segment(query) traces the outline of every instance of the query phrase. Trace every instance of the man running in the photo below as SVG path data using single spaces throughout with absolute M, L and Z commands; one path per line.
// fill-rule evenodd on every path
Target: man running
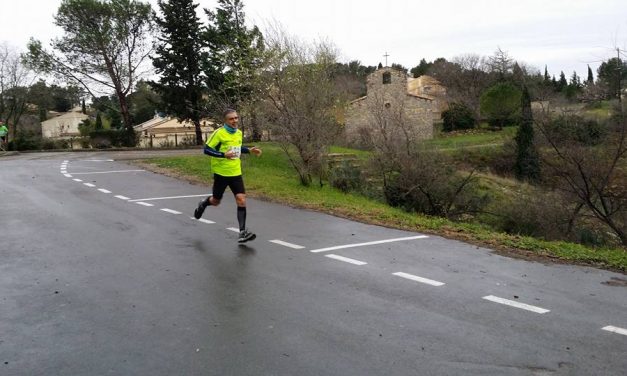
M 219 206 L 227 185 L 234 194 L 237 206 L 237 217 L 239 224 L 239 235 L 238 242 L 242 243 L 256 239 L 256 235 L 246 230 L 246 200 L 245 189 L 241 171 L 241 153 L 250 153 L 260 156 L 262 152 L 260 148 L 242 146 L 242 132 L 238 128 L 239 118 L 237 112 L 232 109 L 228 109 L 223 113 L 224 125 L 213 132 L 205 144 L 204 153 L 211 156 L 211 167 L 214 174 L 213 193 L 200 202 L 194 212 L 194 217 L 199 220 L 208 205 Z

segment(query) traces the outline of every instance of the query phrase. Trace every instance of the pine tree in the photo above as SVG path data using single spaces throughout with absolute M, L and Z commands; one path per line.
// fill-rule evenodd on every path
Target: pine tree
M 104 128 L 103 127 L 101 116 L 101 113 L 99 112 L 97 112 L 95 123 L 95 128 L 96 130 L 100 130 Z
M 589 65 L 587 66 L 588 72 L 587 77 L 586 84 L 593 84 L 594 82 L 593 72 L 592 71 Z
M 531 99 L 527 87 L 524 85 L 522 96 L 522 115 L 521 124 L 518 130 L 515 138 L 516 146 L 516 162 L 514 168 L 516 178 L 520 180 L 526 180 L 531 182 L 538 181 L 540 177 L 540 167 L 538 154 L 535 148 L 534 141 L 533 118 L 531 107 Z
M 380 62 L 379 62 L 377 70 L 378 69 L 382 69 L 383 67 L 382 63 Z
M 84 114 L 88 113 L 87 112 L 86 108 L 85 99 L 82 99 L 81 108 L 81 112 Z
M 210 58 L 209 76 L 219 73 L 221 77 L 209 84 L 215 89 L 213 98 L 219 107 L 239 107 L 250 98 L 254 90 L 255 82 L 262 62 L 264 50 L 263 36 L 257 26 L 247 29 L 245 22 L 244 3 L 239 0 L 218 0 L 218 5 L 215 11 L 205 10 L 209 21 L 209 26 L 205 35 L 208 45 L 212 48 L 213 52 Z
M 545 65 L 544 76 L 544 82 L 546 83 L 550 82 L 551 79 L 548 73 L 547 65 Z
M 162 99 L 167 113 L 175 116 L 179 119 L 191 121 L 195 125 L 196 145 L 203 144 L 200 120 L 203 116 L 203 85 L 201 75 L 201 61 L 206 60 L 207 54 L 202 36 L 202 25 L 196 14 L 198 4 L 194 4 L 192 0 L 159 0 L 158 3 L 161 13 L 156 22 L 161 31 L 156 49 L 156 56 L 153 60 L 153 64 L 157 72 L 161 77 L 158 82 L 150 82 L 152 86 Z
M 558 91 L 562 91 L 568 84 L 566 77 L 563 71 L 561 71 L 559 80 L 557 84 L 558 85 L 557 88 Z

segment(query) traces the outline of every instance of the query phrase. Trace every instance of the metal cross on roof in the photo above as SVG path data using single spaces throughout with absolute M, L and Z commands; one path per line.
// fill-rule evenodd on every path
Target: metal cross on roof
M 386 68 L 388 66 L 388 62 L 387 60 L 388 56 L 390 56 L 387 52 L 387 50 L 383 56 L 385 57 L 385 64 Z

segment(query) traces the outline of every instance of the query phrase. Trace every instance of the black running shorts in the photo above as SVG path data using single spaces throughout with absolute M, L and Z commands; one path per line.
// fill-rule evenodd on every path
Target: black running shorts
M 234 195 L 241 194 L 245 194 L 245 189 L 243 179 L 241 175 L 237 176 L 228 177 L 216 174 L 214 174 L 213 193 L 213 197 L 219 200 L 221 200 L 225 191 L 228 186 Z

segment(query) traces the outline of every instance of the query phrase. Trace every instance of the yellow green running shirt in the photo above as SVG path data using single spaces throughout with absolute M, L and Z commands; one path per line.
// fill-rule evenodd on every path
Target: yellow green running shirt
M 242 140 L 243 136 L 241 130 L 237 129 L 233 134 L 229 133 L 224 127 L 219 127 L 209 138 L 206 143 L 206 145 L 221 153 L 225 153 L 230 150 L 236 151 L 237 157 L 232 159 L 212 157 L 211 160 L 211 164 L 212 172 L 219 175 L 228 177 L 241 175 L 241 163 L 240 158 L 241 154 Z

